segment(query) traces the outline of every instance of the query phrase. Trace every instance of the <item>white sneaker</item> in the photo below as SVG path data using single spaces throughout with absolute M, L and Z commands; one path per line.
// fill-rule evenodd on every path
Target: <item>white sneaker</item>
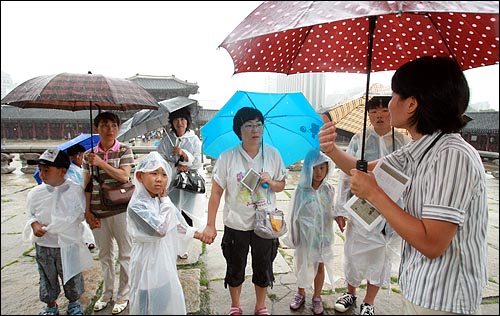
M 336 302 L 334 306 L 334 309 L 339 312 L 344 312 L 348 310 L 355 302 L 357 298 L 356 296 L 348 293 L 344 293 Z

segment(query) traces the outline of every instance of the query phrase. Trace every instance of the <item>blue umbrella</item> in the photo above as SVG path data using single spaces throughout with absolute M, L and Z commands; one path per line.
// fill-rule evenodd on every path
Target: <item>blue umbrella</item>
M 96 145 L 100 139 L 100 136 L 97 134 L 82 134 L 62 144 L 56 147 L 64 151 L 65 151 L 70 147 L 76 144 L 80 144 L 81 145 L 87 150 L 91 148 L 92 144 Z M 39 176 L 39 169 L 38 166 L 33 176 L 39 185 L 43 182 Z
M 205 124 L 201 129 L 203 141 L 203 154 L 217 159 L 221 153 L 240 142 L 233 130 L 233 117 L 241 107 L 252 107 L 260 110 L 264 117 L 263 141 L 267 144 L 271 145 L 279 151 L 286 167 L 303 159 L 308 151 L 313 148 L 319 149 L 318 133 L 323 121 L 319 114 L 315 111 L 301 92 L 287 93 L 264 93 L 237 91 L 212 119 Z

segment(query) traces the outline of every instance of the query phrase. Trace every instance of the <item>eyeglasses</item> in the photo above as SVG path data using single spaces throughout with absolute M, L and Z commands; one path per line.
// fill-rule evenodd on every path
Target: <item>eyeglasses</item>
M 263 128 L 263 124 L 262 123 L 259 123 L 255 124 L 245 124 L 242 126 L 245 130 L 249 131 L 254 130 L 261 130 Z

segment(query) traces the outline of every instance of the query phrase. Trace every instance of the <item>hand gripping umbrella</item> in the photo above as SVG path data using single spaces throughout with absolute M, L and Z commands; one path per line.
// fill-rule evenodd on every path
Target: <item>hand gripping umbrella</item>
M 367 74 L 365 104 L 367 103 L 371 72 L 397 69 L 405 63 L 425 55 L 452 57 L 460 64 L 463 70 L 499 63 L 499 38 L 498 31 L 499 3 L 495 1 L 349 1 L 342 2 L 332 1 L 266 1 L 258 7 L 234 29 L 221 45 L 229 52 L 234 64 L 235 73 L 248 72 L 275 72 L 289 74 L 313 72 L 350 72 Z M 364 136 L 360 165 L 366 170 L 366 163 L 364 159 Z M 367 118 L 365 110 L 364 118 L 365 126 Z

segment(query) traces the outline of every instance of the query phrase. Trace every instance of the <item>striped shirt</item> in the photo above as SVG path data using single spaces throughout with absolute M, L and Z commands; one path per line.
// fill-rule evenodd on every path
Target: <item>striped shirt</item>
M 119 168 L 122 166 L 134 166 L 134 156 L 131 147 L 128 146 L 115 141 L 115 145 L 111 148 L 105 151 L 100 147 L 100 141 L 94 149 L 97 155 L 115 168 Z M 92 176 L 93 186 L 91 200 L 91 210 L 97 217 L 106 211 L 105 207 L 101 204 L 101 200 L 99 194 L 99 183 Z M 119 184 L 120 182 L 108 175 L 104 170 L 99 168 L 99 177 L 106 183 L 114 183 Z M 90 173 L 87 155 L 90 151 L 90 150 L 84 154 L 84 158 L 82 166 L 84 173 Z M 97 168 L 93 168 L 94 175 L 97 175 Z M 122 211 L 125 212 L 126 208 Z
M 411 183 L 403 196 L 407 213 L 417 218 L 435 219 L 458 224 L 458 229 L 450 244 L 441 256 L 430 260 L 408 243 L 404 241 L 399 274 L 399 285 L 404 296 L 412 303 L 430 309 L 456 313 L 475 313 L 481 304 L 483 289 L 487 282 L 487 235 L 488 213 L 485 171 L 478 152 L 458 134 L 446 134 L 423 156 L 425 151 L 440 133 L 436 133 L 411 142 L 401 149 L 384 158 L 388 163 L 411 177 Z

